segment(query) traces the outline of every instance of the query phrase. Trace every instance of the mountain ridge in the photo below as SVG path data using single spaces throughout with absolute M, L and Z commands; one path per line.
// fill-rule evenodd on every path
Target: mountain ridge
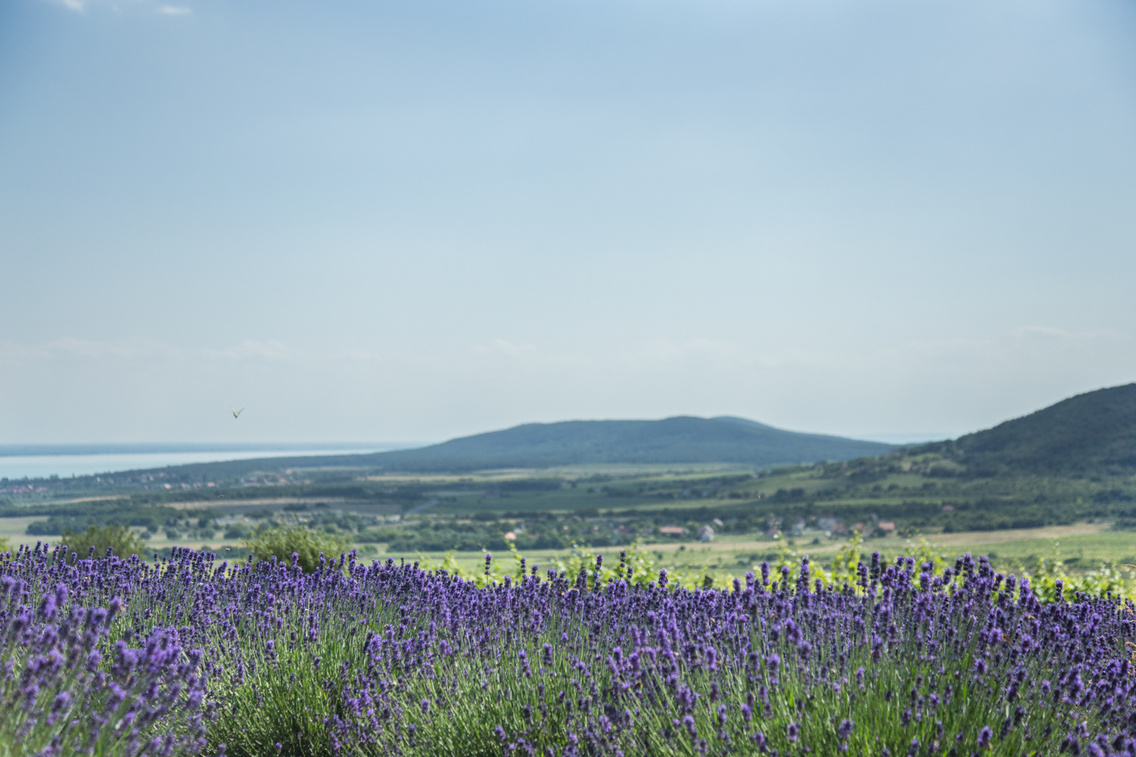
M 945 453 L 978 472 L 994 474 L 1001 470 L 1083 475 L 1091 472 L 1120 473 L 1136 471 L 1136 382 L 1078 394 L 1026 415 L 1005 421 L 991 428 L 968 434 L 951 441 L 934 443 L 918 448 Z
M 882 454 L 894 449 L 894 445 L 782 430 L 743 419 L 706 418 L 677 416 L 654 421 L 618 420 L 532 423 L 460 438 L 422 449 L 385 452 L 370 456 L 378 462 L 405 469 L 428 469 L 445 461 L 450 469 L 527 468 L 610 463 L 739 463 L 763 466 L 847 459 Z

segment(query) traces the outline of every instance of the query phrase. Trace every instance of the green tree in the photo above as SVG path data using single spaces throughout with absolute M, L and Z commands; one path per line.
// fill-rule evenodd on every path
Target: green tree
M 342 536 L 314 530 L 303 525 L 283 525 L 262 530 L 251 538 L 244 541 L 244 545 L 256 560 L 268 560 L 275 556 L 278 560 L 290 565 L 294 554 L 298 554 L 298 563 L 304 572 L 314 572 L 319 566 L 319 558 L 322 553 L 328 561 L 335 559 L 349 548 L 349 542 Z
M 130 527 L 120 524 L 111 524 L 103 527 L 91 526 L 83 533 L 76 533 L 66 528 L 61 535 L 61 544 L 66 545 L 70 551 L 76 552 L 80 558 L 86 558 L 89 554 L 97 559 L 108 556 L 108 548 L 113 555 L 123 558 L 133 555 L 145 558 L 146 552 L 144 542 Z M 92 555 L 91 547 L 95 548 Z

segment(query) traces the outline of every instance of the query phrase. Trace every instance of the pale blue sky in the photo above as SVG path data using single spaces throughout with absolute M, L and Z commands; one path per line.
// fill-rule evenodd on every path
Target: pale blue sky
M 733 414 L 793 429 L 855 435 L 958 434 L 1036 409 L 1073 393 L 1136 380 L 1136 8 L 1128 0 L 1026 1 L 408 0 L 404 2 L 4 0 L 0 19 L 0 442 L 435 440 L 529 421 Z M 248 408 L 235 422 L 229 405 Z

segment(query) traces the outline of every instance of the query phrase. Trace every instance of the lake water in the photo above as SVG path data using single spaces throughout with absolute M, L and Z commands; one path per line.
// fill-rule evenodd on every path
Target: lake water
M 361 454 L 405 448 L 417 445 L 403 444 L 377 443 L 372 445 L 334 446 L 314 445 L 310 448 L 269 446 L 264 448 L 224 449 L 211 450 L 198 448 L 190 450 L 137 451 L 91 452 L 83 454 L 68 454 L 62 451 L 68 449 L 61 446 L 59 454 L 37 447 L 33 451 L 46 454 L 6 454 L 0 450 L 0 479 L 47 478 L 53 475 L 66 477 L 162 467 L 187 464 L 271 457 Z

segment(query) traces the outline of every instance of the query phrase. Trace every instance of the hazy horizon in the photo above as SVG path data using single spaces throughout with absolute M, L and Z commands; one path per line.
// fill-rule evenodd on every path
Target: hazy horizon
M 708 0 L 525 2 L 514 0 L 307 3 L 216 0 L 13 0 L 0 6 L 0 231 L 0 444 L 120 442 L 314 443 L 353 439 L 447 439 L 528 423 L 578 419 L 737 415 L 788 430 L 862 439 L 951 438 L 1033 412 L 1075 394 L 1136 380 L 1136 213 L 1136 6 L 1123 0 L 970 0 L 815 2 Z
M 28 444 L 14 443 L 0 444 L 0 456 L 26 455 L 101 454 L 111 451 L 166 451 L 170 452 L 195 451 L 224 451 L 312 449 L 325 448 L 329 450 L 371 446 L 379 446 L 392 449 L 426 446 L 442 443 L 458 437 L 449 437 L 442 439 L 389 441 L 341 440 L 307 441 L 302 440 L 225 442 L 209 441 L 181 442 L 177 441 L 117 442 L 84 441 Z M 876 441 L 894 444 L 909 444 L 953 438 L 943 434 L 902 432 L 891 434 L 885 432 L 857 437 L 846 437 L 866 441 Z M 604 420 L 662 420 L 662 418 L 638 419 L 612 419 L 565 419 L 540 423 Z M 505 429 L 505 427 L 484 429 L 473 434 L 488 433 Z M 810 431 L 805 433 L 827 434 L 822 431 Z M 797 433 L 798 429 L 779 429 Z
M 56 444 L 22 445 L 0 444 L 0 482 L 19 482 L 29 480 L 114 473 L 135 470 L 149 470 L 188 464 L 289 456 L 313 456 L 343 454 L 365 454 L 429 446 L 446 440 L 410 442 L 336 442 L 314 443 L 296 442 L 188 443 L 166 442 L 162 443 Z M 867 439 L 901 445 L 940 440 L 942 436 L 922 434 L 903 434 Z
M 55 476 L 62 478 L 77 476 L 108 474 L 133 470 L 151 470 L 171 466 L 265 458 L 287 454 L 316 457 L 326 455 L 365 453 L 403 448 L 397 445 L 382 445 L 377 449 L 372 445 L 339 445 L 335 450 L 313 444 L 311 450 L 298 445 L 286 451 L 278 449 L 214 450 L 137 452 L 89 452 L 81 454 L 63 454 L 56 452 L 42 454 L 12 455 L 0 453 L 0 481 L 18 482 L 24 479 L 45 479 Z

